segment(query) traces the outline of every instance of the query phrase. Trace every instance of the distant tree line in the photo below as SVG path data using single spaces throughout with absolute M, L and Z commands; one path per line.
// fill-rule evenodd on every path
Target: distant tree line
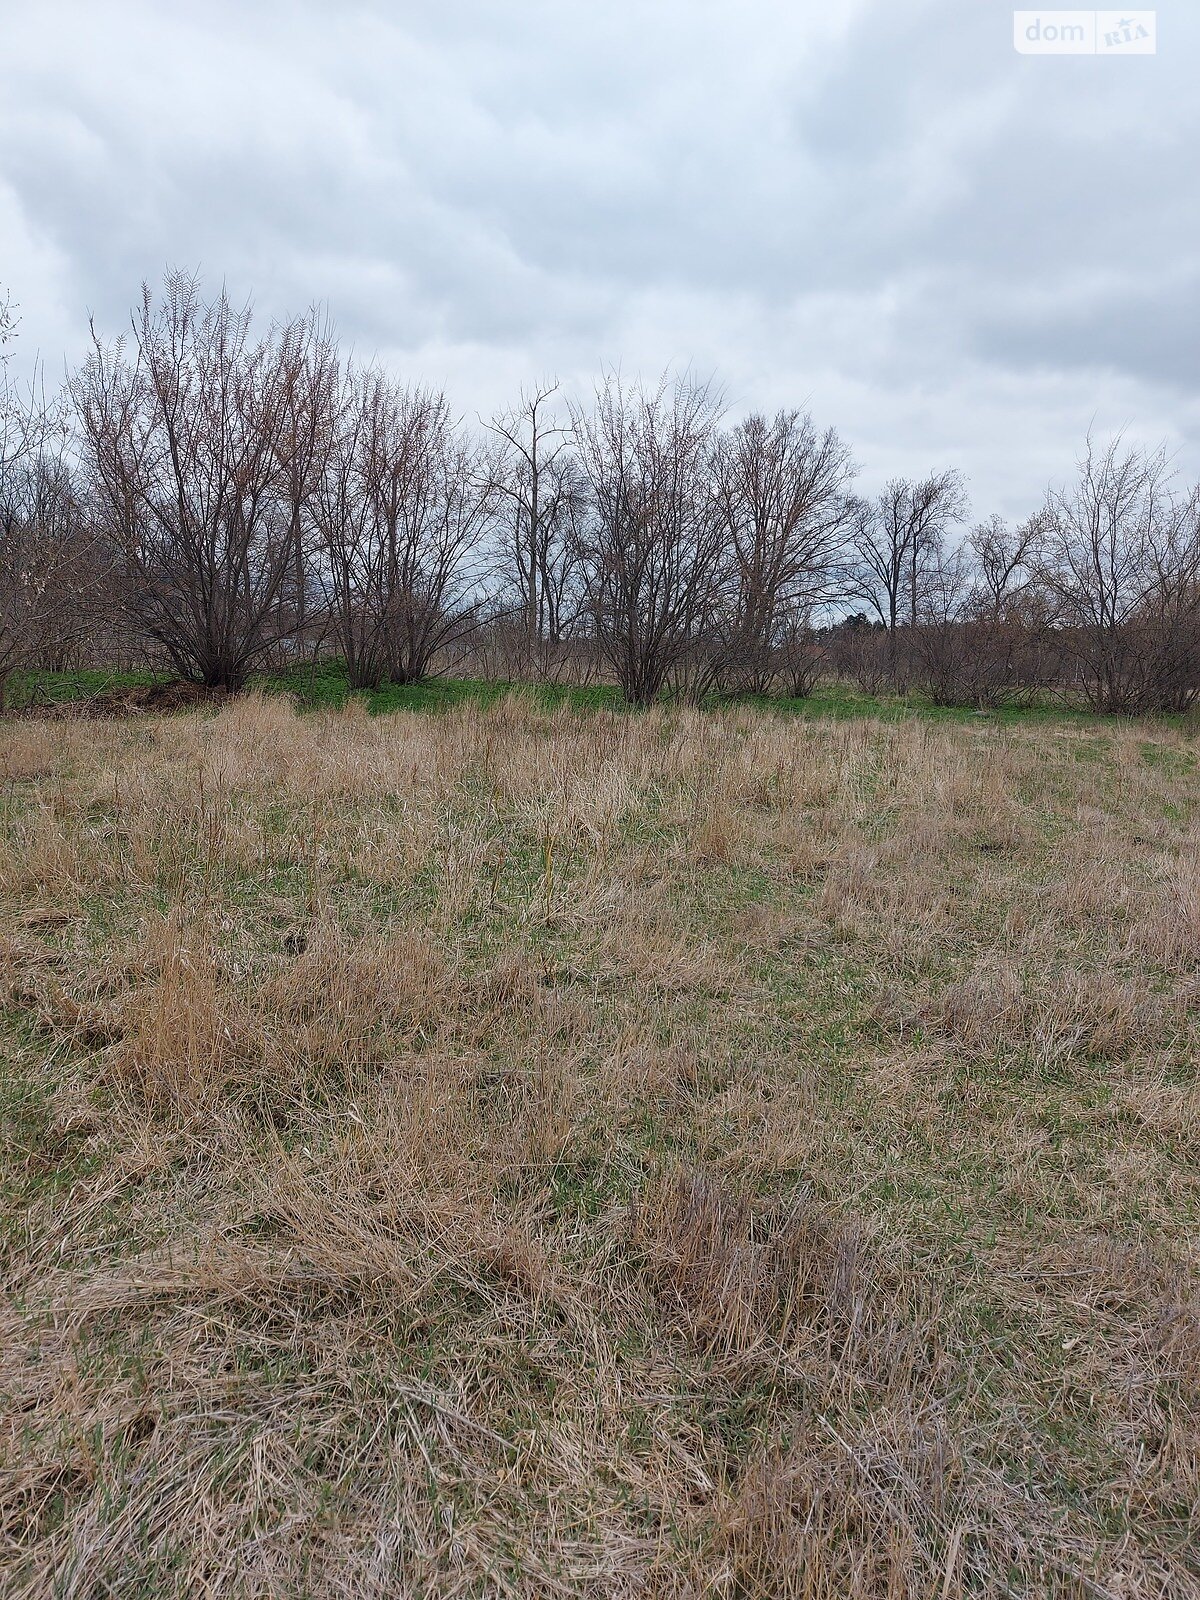
M 1089 439 L 1072 478 L 1016 527 L 995 516 L 972 526 L 963 478 L 953 468 L 891 482 L 872 499 L 855 492 L 856 465 L 843 439 L 799 409 L 727 421 L 714 386 L 686 375 L 647 386 L 606 374 L 588 404 L 569 403 L 552 382 L 523 393 L 511 410 L 468 428 L 444 396 L 347 357 L 318 312 L 259 331 L 225 293 L 206 299 L 195 277 L 172 273 L 158 297 L 145 288 L 126 337 L 107 343 L 94 332 L 89 356 L 56 394 L 36 382 L 23 393 L 3 377 L 16 317 L 0 298 L 0 694 L 14 670 L 136 658 L 217 690 L 238 690 L 255 671 L 336 653 L 359 688 L 480 665 L 512 677 L 613 679 L 631 703 L 714 693 L 807 694 L 823 675 L 840 674 L 869 690 L 916 689 L 939 703 L 990 706 L 1050 694 L 1107 712 L 1184 711 L 1200 692 L 1200 492 L 1176 485 L 1163 452 Z

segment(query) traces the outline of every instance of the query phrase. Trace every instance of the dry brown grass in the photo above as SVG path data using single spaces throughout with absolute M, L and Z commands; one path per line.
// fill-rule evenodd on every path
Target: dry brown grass
M 0 1330 L 0 1590 L 22 1600 L 51 1595 L 806 1597 L 1104 1596 L 1116 1600 L 1200 1595 L 1200 1316 L 1195 1264 L 1200 1120 L 1200 828 L 1194 746 L 1182 732 L 1060 724 L 793 722 L 748 712 L 545 713 L 518 699 L 431 716 L 298 715 L 283 701 L 246 697 L 209 716 L 0 726 L 0 1030 L 5 1299 Z

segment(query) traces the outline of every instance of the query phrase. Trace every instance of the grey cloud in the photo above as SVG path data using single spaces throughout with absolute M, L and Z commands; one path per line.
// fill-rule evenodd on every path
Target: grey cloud
M 1200 468 L 1200 381 L 1188 362 L 1195 335 L 1197 106 L 1190 91 L 1200 50 L 1200 13 L 1163 10 L 1161 55 L 1127 62 L 1020 58 L 1011 49 L 1011 6 L 984 0 L 853 0 L 821 10 L 781 0 L 610 0 L 604 7 L 446 0 L 436 7 L 370 3 L 349 11 L 269 0 L 187 14 L 132 0 L 97 7 L 47 0 L 8 18 L 0 74 L 0 278 L 24 304 L 26 348 L 77 354 L 91 308 L 103 329 L 119 331 L 141 281 L 177 261 L 254 297 L 264 317 L 323 300 L 354 347 L 401 362 L 419 378 L 451 383 L 463 411 L 485 410 L 530 376 L 553 369 L 580 385 L 602 358 L 649 371 L 676 360 L 722 371 L 736 406 L 808 400 L 854 442 L 866 478 L 958 460 L 972 477 L 978 508 L 1015 507 L 1039 491 L 1053 456 L 1068 464 L 1090 422 L 1168 431 L 1193 473 Z
M 1037 366 L 1061 371 L 1106 369 L 1112 372 L 1134 374 L 1149 382 L 1173 386 L 1194 396 L 1200 377 L 1200 265 L 1171 281 L 1145 283 L 1134 279 L 1092 287 L 1064 284 L 1060 295 L 1039 304 L 1010 306 L 1004 316 L 984 317 L 976 330 L 976 347 L 983 358 L 1019 369 Z

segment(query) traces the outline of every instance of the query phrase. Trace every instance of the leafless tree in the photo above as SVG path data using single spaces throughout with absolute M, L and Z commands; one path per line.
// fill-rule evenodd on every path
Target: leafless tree
M 993 681 L 996 658 L 989 632 L 993 623 L 976 619 L 973 614 L 976 573 L 970 544 L 960 544 L 951 548 L 940 546 L 929 552 L 922 582 L 922 606 L 918 626 L 908 626 L 905 637 L 908 672 L 911 680 L 938 705 L 984 705 L 996 703 L 1000 686 Z
M 507 513 L 500 518 L 500 559 L 505 586 L 513 591 L 513 604 L 502 609 L 514 611 L 520 643 L 519 670 L 551 671 L 577 620 L 581 600 L 576 582 L 579 546 L 577 532 L 587 490 L 575 448 L 574 429 L 555 407 L 559 384 L 551 381 L 522 392 L 517 406 L 493 418 L 488 428 L 498 442 L 494 463 L 496 487 Z
M 1048 681 L 1042 609 L 1032 569 L 1040 525 L 1035 517 L 1014 530 L 997 516 L 977 526 L 965 541 L 950 548 L 942 542 L 930 552 L 922 584 L 923 596 L 918 625 L 905 631 L 907 666 L 913 682 L 937 704 L 990 707 L 1030 697 Z
M 1055 605 L 1055 619 L 1063 649 L 1074 664 L 1084 696 L 1097 710 L 1118 711 L 1182 709 L 1193 702 L 1200 684 L 1200 502 L 1197 491 L 1180 494 L 1172 484 L 1164 451 L 1127 447 L 1119 437 L 1102 446 L 1089 437 L 1074 484 L 1048 494 L 1038 574 Z
M 375 416 L 366 398 L 375 376 L 337 363 L 324 393 L 323 446 L 303 503 L 305 520 L 313 529 L 315 579 L 324 592 L 331 632 L 343 658 L 352 688 L 374 687 L 382 681 L 387 666 L 376 606 L 371 606 L 372 574 L 378 558 L 370 534 L 375 522 L 375 507 L 370 489 L 367 435 Z
M 314 306 L 306 317 L 284 325 L 279 331 L 283 383 L 279 422 L 273 437 L 281 494 L 286 509 L 292 570 L 280 587 L 279 602 L 281 635 L 287 638 L 294 624 L 297 633 L 305 630 L 310 618 L 309 508 L 321 475 L 324 459 L 333 442 L 332 426 L 339 375 L 339 357 L 334 331 L 320 309 Z
M 18 321 L 8 293 L 0 295 L 0 707 L 4 703 L 10 678 L 15 670 L 44 661 L 67 645 L 80 629 L 97 590 L 90 526 L 69 459 L 65 408 L 61 394 L 48 394 L 39 369 L 22 391 L 10 382 L 6 370 Z
M 47 396 L 37 377 L 22 395 L 8 388 L 0 389 L 0 706 L 4 701 L 9 680 L 16 669 L 58 660 L 87 626 L 97 604 L 102 578 L 90 521 L 69 456 L 65 409 L 60 395 Z
M 833 670 L 840 679 L 853 681 L 864 694 L 874 696 L 883 692 L 893 683 L 892 656 L 889 646 L 889 634 L 882 623 L 860 611 L 844 618 L 830 629 L 826 645 L 826 656 Z
M 969 608 L 977 615 L 1001 618 L 1020 606 L 1034 580 L 1034 569 L 1042 532 L 1042 518 L 1037 514 L 1014 528 L 998 515 L 994 515 L 972 529 L 967 541 L 971 565 Z
M 436 657 L 460 641 L 472 625 L 480 591 L 479 555 L 494 514 L 495 488 L 483 451 L 455 426 L 444 395 L 398 385 L 375 370 L 345 376 L 337 391 L 333 439 L 311 501 L 339 640 L 356 686 L 419 681 L 432 671 Z
M 853 561 L 849 588 L 855 597 L 867 603 L 894 636 L 902 618 L 911 627 L 918 624 L 927 581 L 950 528 L 966 515 L 966 495 L 961 474 L 952 469 L 914 481 L 893 478 L 874 502 L 858 502 L 852 538 Z
M 215 688 L 234 689 L 299 621 L 295 607 L 281 607 L 281 595 L 294 568 L 295 544 L 283 461 L 298 340 L 293 329 L 253 340 L 250 309 L 235 309 L 225 291 L 205 302 L 197 278 L 172 272 L 158 305 L 147 286 L 133 324 L 132 354 L 123 341 L 106 346 L 95 337 L 91 356 L 72 383 L 97 518 L 120 561 L 123 592 L 134 630 L 165 655 L 180 674 Z
M 722 687 L 764 693 L 770 688 L 781 650 L 787 650 L 793 686 L 805 678 L 812 659 L 810 620 L 815 609 L 832 598 L 840 580 L 840 559 L 852 508 L 848 493 L 854 470 L 850 452 L 832 428 L 819 434 L 809 414 L 781 410 L 772 420 L 754 413 L 721 437 L 716 453 L 716 490 L 724 537 L 732 558 L 730 590 L 718 614 L 719 637 L 713 663 L 714 676 Z
M 575 414 L 575 437 L 590 490 L 588 514 L 581 529 L 579 548 L 590 622 L 597 644 L 631 704 L 652 702 L 702 639 L 713 615 L 727 549 L 713 482 L 712 453 L 721 405 L 711 386 L 688 377 L 662 381 L 655 389 L 627 388 L 617 375 L 609 375 L 598 389 L 592 410 Z
M 781 628 L 772 654 L 772 682 L 781 682 L 784 694 L 793 699 L 803 699 L 811 695 L 829 665 L 829 656 L 810 617 L 798 611 L 788 615 Z

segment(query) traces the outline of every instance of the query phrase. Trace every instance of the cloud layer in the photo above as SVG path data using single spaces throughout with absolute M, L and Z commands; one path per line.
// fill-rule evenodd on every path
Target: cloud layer
M 805 403 L 852 441 L 868 488 L 890 475 L 958 463 L 968 472 L 976 511 L 1022 514 L 1074 457 L 1089 426 L 1169 440 L 1183 472 L 1200 476 L 1200 228 L 1198 198 L 1200 7 L 1159 9 L 1159 55 L 1128 60 L 1021 57 L 1012 50 L 1011 8 L 985 0 L 845 0 L 822 9 L 798 0 L 609 0 L 605 6 L 460 0 L 424 5 L 209 4 L 201 13 L 114 0 L 104 5 L 0 2 L 0 280 L 21 304 L 23 358 L 38 350 L 51 369 L 81 353 L 90 312 L 103 332 L 120 332 L 141 281 L 183 264 L 254 298 L 264 318 L 324 300 L 348 343 L 424 381 L 445 385 L 464 412 L 488 411 L 542 373 L 584 389 L 602 361 L 650 374 L 673 362 L 720 374 L 732 409 Z

